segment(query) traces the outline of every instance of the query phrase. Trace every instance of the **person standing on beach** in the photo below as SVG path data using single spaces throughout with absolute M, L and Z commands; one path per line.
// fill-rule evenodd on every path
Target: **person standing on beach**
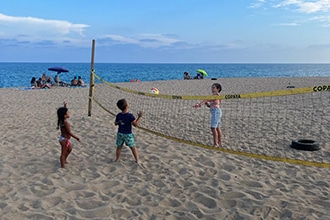
M 195 108 L 200 107 L 203 105 L 207 105 L 210 109 L 211 117 L 211 124 L 210 122 L 212 134 L 213 135 L 214 147 L 218 147 L 222 146 L 222 132 L 221 127 L 220 129 L 221 123 L 222 111 L 220 107 L 221 100 L 220 99 L 217 99 L 213 100 L 204 100 L 198 104 L 194 105 Z M 212 94 L 218 96 L 222 89 L 221 85 L 218 83 L 214 83 L 211 88 L 212 92 Z
M 116 162 L 119 162 L 120 160 L 121 151 L 124 144 L 126 144 L 130 149 L 135 159 L 136 163 L 140 164 L 139 155 L 137 149 L 135 145 L 134 135 L 132 132 L 132 125 L 136 127 L 139 123 L 142 117 L 143 113 L 141 112 L 138 113 L 138 118 L 136 119 L 134 115 L 128 112 L 129 107 L 128 103 L 125 99 L 121 99 L 117 101 L 117 107 L 122 111 L 116 115 L 115 123 L 116 127 L 118 125 L 118 129 L 116 141 L 117 148 L 116 151 Z
M 69 154 L 70 154 L 72 150 L 72 146 L 70 140 L 71 137 L 75 138 L 78 142 L 80 142 L 80 138 L 73 134 L 70 127 L 70 122 L 69 124 L 68 119 L 70 116 L 70 112 L 68 111 L 67 104 L 68 103 L 64 102 L 64 107 L 60 107 L 57 111 L 58 120 L 57 125 L 57 129 L 60 129 L 61 133 L 60 137 L 59 138 L 59 142 L 61 146 L 61 154 L 60 158 L 61 168 L 65 168 L 65 164 L 67 163 L 67 158 Z

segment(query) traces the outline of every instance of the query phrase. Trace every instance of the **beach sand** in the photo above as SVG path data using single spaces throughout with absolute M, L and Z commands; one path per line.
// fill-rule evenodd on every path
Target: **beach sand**
M 145 168 L 137 166 L 128 148 L 123 149 L 120 163 L 115 163 L 115 142 L 117 127 L 113 126 L 114 117 L 93 103 L 92 116 L 87 116 L 89 88 L 64 88 L 58 87 L 46 90 L 23 90 L 11 88 L 0 89 L 1 111 L 1 122 L 0 195 L 1 219 L 178 219 L 329 219 L 330 213 L 330 169 L 257 159 L 225 153 L 177 142 L 160 137 L 135 128 L 136 144 Z M 250 92 L 285 89 L 288 84 L 300 87 L 329 84 L 329 78 L 303 78 L 219 79 L 228 93 Z M 128 83 L 119 83 L 120 86 L 143 91 L 155 86 L 163 93 L 185 95 L 209 95 L 210 86 L 215 80 L 205 79 L 201 80 Z M 68 159 L 67 169 L 62 169 L 59 162 L 60 146 L 58 142 L 59 132 L 56 128 L 57 119 L 56 112 L 57 108 L 62 106 L 63 101 L 67 102 L 71 116 L 70 121 L 73 132 L 81 138 L 81 144 L 72 139 L 73 150 Z M 181 127 L 170 125 L 180 132 Z

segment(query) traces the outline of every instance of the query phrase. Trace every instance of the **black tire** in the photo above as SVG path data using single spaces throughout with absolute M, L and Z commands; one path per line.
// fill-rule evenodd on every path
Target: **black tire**
M 315 151 L 320 149 L 319 144 L 319 143 L 313 140 L 307 139 L 300 139 L 292 141 L 291 146 L 292 148 L 300 150 L 311 151 Z

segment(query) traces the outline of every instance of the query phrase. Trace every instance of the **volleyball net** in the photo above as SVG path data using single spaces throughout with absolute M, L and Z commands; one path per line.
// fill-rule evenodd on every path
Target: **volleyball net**
M 110 83 L 97 74 L 93 73 L 95 79 L 94 90 L 91 100 L 114 117 L 119 111 L 116 104 L 119 99 L 124 98 L 128 101 L 130 107 L 129 111 L 136 116 L 139 111 L 143 111 L 143 118 L 138 127 L 150 133 L 177 141 L 208 149 L 255 158 L 298 164 L 330 168 L 330 125 L 329 121 L 330 105 L 330 85 L 319 85 L 303 88 L 293 88 L 275 91 L 220 95 L 215 98 L 221 99 L 221 108 L 223 112 L 221 127 L 223 135 L 223 147 L 214 149 L 212 134 L 210 128 L 210 117 L 209 108 L 205 107 L 196 109 L 191 106 L 205 99 L 212 100 L 215 96 L 200 96 L 180 94 L 171 94 L 171 90 L 166 93 L 154 94 L 134 88 L 139 83 Z M 290 147 L 291 141 L 300 138 L 308 138 L 318 142 L 322 149 L 315 151 L 300 151 Z

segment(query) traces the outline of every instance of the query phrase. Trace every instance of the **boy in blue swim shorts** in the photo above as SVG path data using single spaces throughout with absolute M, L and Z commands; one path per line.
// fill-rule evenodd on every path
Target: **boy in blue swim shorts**
M 117 103 L 117 107 L 122 111 L 116 115 L 115 124 L 119 126 L 118 129 L 116 141 L 117 148 L 116 153 L 116 162 L 119 162 L 120 160 L 121 151 L 124 144 L 130 148 L 137 163 L 140 163 L 139 159 L 139 155 L 136 147 L 135 146 L 134 134 L 132 132 L 132 125 L 137 126 L 141 119 L 143 114 L 144 113 L 140 112 L 138 114 L 137 120 L 134 115 L 128 112 L 129 107 L 128 102 L 124 99 L 120 99 Z

